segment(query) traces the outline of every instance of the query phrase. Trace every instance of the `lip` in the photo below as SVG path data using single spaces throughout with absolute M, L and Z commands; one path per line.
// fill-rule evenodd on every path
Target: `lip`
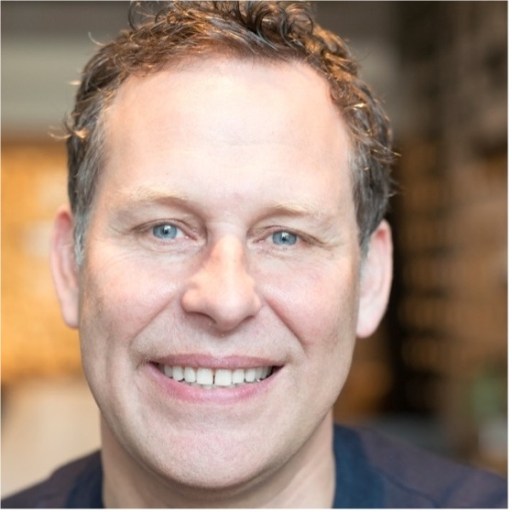
M 251 401 L 268 393 L 277 381 L 282 365 L 264 358 L 239 356 L 220 357 L 214 357 L 196 354 L 187 354 L 155 359 L 147 362 L 145 366 L 148 376 L 152 382 L 163 394 L 166 400 L 183 402 L 195 404 L 222 405 L 242 404 Z M 277 369 L 274 373 L 262 381 L 240 385 L 230 388 L 217 387 L 209 389 L 184 383 L 172 379 L 163 374 L 160 368 L 163 364 L 169 366 L 186 366 L 216 369 L 232 369 L 241 368 L 245 369 L 263 366 L 271 366 Z
M 169 366 L 187 366 L 195 368 L 230 369 L 231 370 L 238 369 L 245 369 L 266 366 L 280 367 L 284 364 L 278 360 L 273 360 L 266 358 L 247 356 L 224 356 L 220 357 L 201 354 L 178 354 L 175 355 L 152 359 L 151 363 Z

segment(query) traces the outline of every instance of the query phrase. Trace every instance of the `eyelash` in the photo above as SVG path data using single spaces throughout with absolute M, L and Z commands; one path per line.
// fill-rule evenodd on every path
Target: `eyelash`
M 154 223 L 140 227 L 137 231 L 142 234 L 147 233 L 159 244 L 175 243 L 184 238 L 194 238 L 189 236 L 188 231 L 183 228 L 176 222 L 160 222 Z M 286 250 L 303 243 L 308 243 L 309 238 L 293 230 L 282 228 L 278 228 L 274 227 L 265 229 L 266 233 L 260 240 L 262 242 L 269 240 L 272 246 L 282 250 Z M 160 228 L 165 228 L 167 227 L 172 228 L 176 234 L 171 238 L 159 237 L 154 232 Z M 287 243 L 286 240 L 291 238 L 292 243 Z M 282 243 L 277 242 L 280 235 Z
M 182 229 L 175 224 L 173 223 L 158 223 L 160 224 L 153 225 L 151 228 L 152 234 L 157 238 L 161 240 L 170 240 L 166 238 L 157 236 L 155 232 L 158 228 L 165 228 L 169 227 L 173 229 L 176 234 L 176 235 L 169 239 L 171 240 L 175 240 L 178 236 L 177 233 L 180 232 L 184 234 Z
M 149 240 L 149 242 L 156 245 L 169 245 L 169 243 L 177 243 L 182 240 L 189 239 L 194 239 L 193 232 L 189 229 L 182 226 L 180 222 L 170 221 L 158 221 L 143 224 L 132 229 L 134 234 L 142 240 L 146 240 L 146 244 Z M 159 229 L 164 229 L 166 228 L 173 231 L 175 235 L 171 238 L 166 238 L 163 236 L 157 236 L 155 232 Z
M 272 241 L 276 246 L 285 247 L 295 246 L 301 239 L 299 235 L 292 231 L 282 229 L 271 232 Z M 281 235 L 281 241 L 286 243 L 277 243 L 278 238 L 276 236 Z M 285 242 L 285 240 L 290 238 L 292 239 L 293 243 L 290 244 Z

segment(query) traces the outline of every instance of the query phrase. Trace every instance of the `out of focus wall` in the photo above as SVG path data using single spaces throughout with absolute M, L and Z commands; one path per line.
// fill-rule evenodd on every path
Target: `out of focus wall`
M 396 229 L 396 285 L 392 312 L 393 336 L 389 339 L 396 376 L 393 397 L 399 408 L 421 417 L 435 416 L 439 418 L 452 452 L 476 464 L 484 464 L 505 472 L 507 459 L 507 46 L 507 5 L 502 2 L 411 2 L 401 8 L 400 42 L 404 76 L 415 100 L 410 109 L 418 122 L 410 132 L 400 134 L 401 157 L 395 174 L 402 190 L 396 199 L 392 216 Z

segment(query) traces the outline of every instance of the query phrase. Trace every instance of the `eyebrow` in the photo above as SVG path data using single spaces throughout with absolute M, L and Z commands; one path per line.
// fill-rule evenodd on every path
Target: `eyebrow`
M 303 202 L 305 203 L 292 201 L 288 202 L 276 202 L 265 208 L 265 216 L 299 217 L 309 217 L 317 219 L 323 219 L 327 216 L 331 216 L 331 212 L 323 212 L 319 206 L 313 203 Z
M 174 192 L 164 193 L 160 190 L 150 189 L 143 187 L 127 193 L 124 198 L 128 203 L 131 209 L 134 205 L 143 207 L 155 204 L 177 206 L 182 207 L 190 211 L 201 211 L 201 206 L 199 202 L 180 192 Z M 262 207 L 260 218 L 273 217 L 304 218 L 310 218 L 321 221 L 331 219 L 336 215 L 335 212 L 322 210 L 321 205 L 306 201 L 275 201 Z
M 146 204 L 158 203 L 163 204 L 169 203 L 180 204 L 191 204 L 192 202 L 189 197 L 184 194 L 178 193 L 164 193 L 160 190 L 156 190 L 144 188 L 139 188 L 124 194 L 123 199 L 128 201 L 129 203 Z

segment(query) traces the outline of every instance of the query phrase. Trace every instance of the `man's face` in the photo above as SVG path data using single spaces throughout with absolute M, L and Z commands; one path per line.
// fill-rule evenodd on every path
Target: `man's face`
M 274 470 L 296 455 L 322 423 L 329 421 L 329 412 L 346 379 L 353 351 L 358 310 L 360 253 L 348 162 L 349 143 L 343 122 L 332 103 L 326 82 L 303 65 L 251 63 L 218 59 L 165 71 L 143 78 L 129 78 L 105 115 L 106 158 L 96 193 L 86 237 L 85 258 L 79 274 L 78 320 L 85 372 L 113 440 L 138 463 L 168 479 L 206 487 L 221 487 L 245 482 Z

